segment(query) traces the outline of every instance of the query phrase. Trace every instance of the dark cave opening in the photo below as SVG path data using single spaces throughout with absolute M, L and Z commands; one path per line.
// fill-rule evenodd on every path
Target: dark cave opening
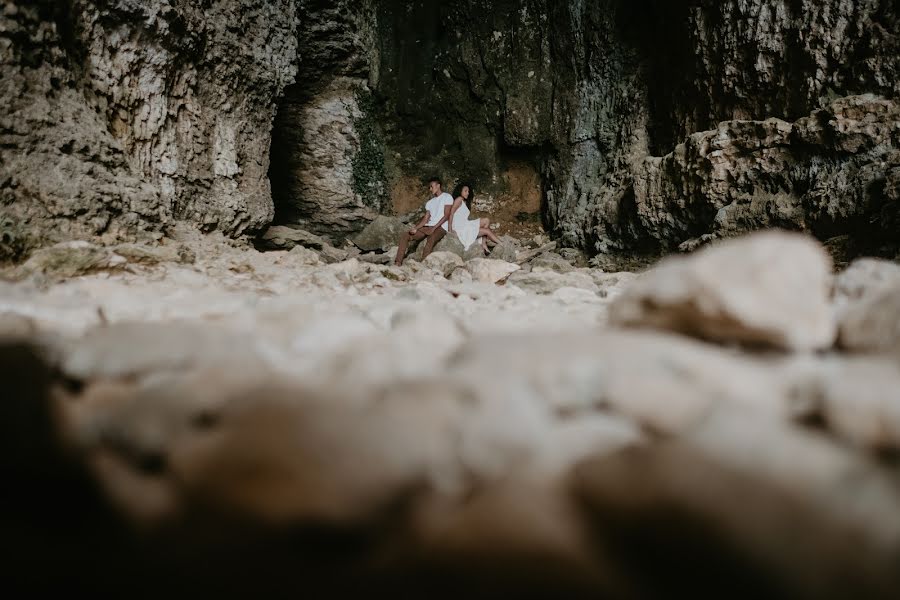
M 310 206 L 304 211 L 302 198 L 298 191 L 297 169 L 302 167 L 302 155 L 300 150 L 303 140 L 303 133 L 299 125 L 300 113 L 309 96 L 304 91 L 305 87 L 299 84 L 295 84 L 287 89 L 279 102 L 273 125 L 269 170 L 269 177 L 275 214 L 273 224 L 278 225 L 290 224 L 310 215 L 310 211 L 314 211 L 316 206 Z

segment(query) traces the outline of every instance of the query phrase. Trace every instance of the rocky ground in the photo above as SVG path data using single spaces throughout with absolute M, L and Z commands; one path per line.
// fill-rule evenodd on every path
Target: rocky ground
M 393 223 L 381 219 L 350 247 L 336 248 L 304 231 L 274 227 L 261 243 L 265 253 L 235 242 L 187 233 L 154 246 L 69 243 L 38 251 L 23 265 L 5 270 L 0 287 L 0 371 L 8 388 L 2 424 L 6 543 L 16 548 L 15 579 L 37 590 L 83 588 L 106 593 L 127 582 L 142 581 L 140 595 L 178 587 L 228 595 L 309 591 L 345 597 L 388 591 L 403 597 L 473 597 L 668 597 L 682 593 L 721 597 L 897 597 L 900 550 L 900 353 L 900 265 L 864 259 L 835 275 L 824 247 L 804 236 L 771 232 L 714 244 L 692 255 L 670 258 L 644 273 L 606 273 L 540 238 L 521 243 L 508 238 L 488 258 L 460 256 L 449 242 L 422 262 L 413 255 L 401 269 L 390 264 Z M 31 576 L 36 564 L 56 577 Z

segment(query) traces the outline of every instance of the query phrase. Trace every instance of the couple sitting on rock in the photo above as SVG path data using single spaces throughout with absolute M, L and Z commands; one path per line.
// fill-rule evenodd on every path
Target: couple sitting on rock
M 484 251 L 487 252 L 487 239 L 496 244 L 501 242 L 490 229 L 490 220 L 486 218 L 469 219 L 471 204 L 474 198 L 474 192 L 470 184 L 459 185 L 454 196 L 444 192 L 442 181 L 436 177 L 429 179 L 429 190 L 432 196 L 425 206 L 425 213 L 419 223 L 401 236 L 395 262 L 398 267 L 403 263 L 409 242 L 426 239 L 422 257 L 428 256 L 439 241 L 448 233 L 455 234 L 466 250 L 480 239 Z

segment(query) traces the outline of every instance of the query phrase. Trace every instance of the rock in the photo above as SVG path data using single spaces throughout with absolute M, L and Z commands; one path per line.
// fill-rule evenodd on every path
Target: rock
M 299 245 L 290 250 L 287 255 L 290 261 L 295 264 L 311 266 L 315 266 L 323 264 L 323 262 L 320 257 L 319 253 Z
M 466 250 L 456 236 L 446 235 L 434 246 L 433 252 L 447 252 L 455 254 L 465 261 Z M 425 239 L 419 244 L 419 250 L 415 255 L 420 258 L 422 252 L 424 249 Z
M 379 215 L 373 222 L 368 225 L 358 234 L 352 238 L 352 242 L 364 252 L 380 251 L 385 252 L 396 246 L 402 234 L 410 229 L 410 225 L 398 218 Z
M 870 299 L 886 288 L 893 287 L 900 285 L 900 264 L 890 261 L 878 259 L 864 258 L 853 262 L 836 277 L 834 291 L 834 301 L 839 311 L 852 303 Z
M 687 257 L 667 258 L 657 267 L 633 282 L 610 307 L 610 322 L 616 325 L 666 329 L 720 342 L 735 342 L 802 351 L 828 348 L 834 342 L 836 330 L 828 295 L 832 281 L 830 259 L 819 244 L 802 236 L 777 232 L 764 232 L 725 242 Z
M 485 283 L 497 283 L 505 280 L 513 273 L 521 269 L 518 265 L 495 259 L 487 259 L 481 258 L 471 260 L 466 263 L 466 268 L 471 275 L 474 281 Z
M 439 242 L 434 247 L 434 252 L 447 252 L 455 254 L 460 257 L 463 261 L 468 261 L 477 258 L 483 258 L 484 254 L 480 243 L 473 243 L 468 249 L 464 248 L 462 244 L 456 236 L 448 234 Z M 419 245 L 419 256 L 424 246 L 425 240 Z
M 531 247 L 534 249 L 539 248 L 551 242 L 550 236 L 542 233 L 534 236 L 531 241 Z
M 263 248 L 273 250 L 289 250 L 298 245 L 315 250 L 320 250 L 331 245 L 328 241 L 321 237 L 300 229 L 286 226 L 272 226 L 260 238 L 259 243 Z
M 12 339 L 15 340 L 27 340 L 33 338 L 38 330 L 37 325 L 34 320 L 22 314 L 11 312 L 0 312 L 0 340 L 7 342 Z
M 551 296 L 563 304 L 570 304 L 593 303 L 599 302 L 601 297 L 600 293 L 586 289 L 570 287 L 562 287 L 553 292 Z
M 52 15 L 44 11 L 46 0 L 10 0 L 4 19 L 4 39 L 15 58 L 4 63 L 2 78 L 11 86 L 0 93 L 4 119 L 15 115 L 15 125 L 0 151 L 0 176 L 6 196 L 0 202 L 40 240 L 61 241 L 102 235 L 117 240 L 160 230 L 177 218 L 208 231 L 214 229 L 235 236 L 262 230 L 273 218 L 268 173 L 271 123 L 277 100 L 296 74 L 298 12 L 290 1 L 222 2 L 210 7 L 115 0 L 102 8 L 92 3 L 74 3 Z M 55 17 L 92 26 L 64 32 L 55 25 Z M 70 52 L 81 56 L 88 68 L 75 67 L 67 58 Z M 30 64 L 24 57 L 36 53 L 47 58 Z M 189 32 L 175 40 L 175 30 Z
M 567 260 L 557 253 L 549 252 L 539 256 L 531 261 L 532 269 L 536 271 L 545 270 L 554 271 L 560 273 L 567 273 L 574 270 L 573 265 Z
M 472 275 L 468 268 L 464 267 L 455 269 L 448 278 L 449 281 L 454 284 L 464 284 L 472 282 L 474 280 Z
M 366 253 L 360 255 L 358 259 L 369 264 L 382 265 L 388 265 L 393 263 L 395 256 L 388 253 Z
M 517 263 L 518 248 L 515 245 L 504 239 L 501 243 L 495 246 L 489 255 L 489 258 L 510 263 Z
M 859 352 L 900 352 L 900 281 L 896 281 L 891 284 L 884 284 L 873 290 L 866 290 L 860 299 L 850 302 L 841 312 L 839 318 L 839 346 L 844 349 Z
M 514 335 L 482 339 L 471 350 L 454 362 L 451 377 L 479 377 L 485 392 L 502 398 L 522 394 L 573 418 L 599 410 L 626 417 L 651 430 L 672 435 L 683 433 L 705 420 L 712 409 L 748 411 L 763 418 L 787 418 L 789 413 L 784 398 L 785 391 L 779 372 L 712 346 L 678 336 L 639 331 L 607 331 L 596 334 L 576 332 L 552 336 Z
M 596 293 L 599 289 L 591 276 L 580 272 L 574 272 L 563 274 L 550 271 L 539 271 L 527 273 L 514 273 L 507 280 L 508 285 L 514 285 L 526 291 L 538 294 L 547 295 L 552 294 L 559 289 L 567 287 L 581 289 Z
M 834 599 L 858 593 L 861 584 L 872 597 L 887 598 L 898 583 L 890 568 L 894 530 L 882 537 L 876 523 L 839 483 L 841 476 L 860 478 L 872 495 L 867 497 L 883 514 L 895 497 L 887 482 L 859 464 L 847 464 L 833 448 L 818 448 L 815 439 L 799 436 L 791 446 L 771 451 L 770 445 L 757 454 L 752 443 L 745 447 L 748 465 L 679 439 L 652 445 L 635 445 L 615 454 L 585 461 L 574 471 L 573 485 L 597 537 L 608 541 L 603 551 L 640 570 L 640 579 L 650 581 L 645 593 L 657 598 L 667 595 L 674 587 L 706 597 L 720 597 L 732 594 L 733 579 L 708 577 L 657 584 L 669 570 L 683 560 L 679 531 L 691 530 L 690 537 L 717 563 L 716 572 L 740 573 L 748 579 L 748 594 L 764 596 L 775 585 L 757 575 L 776 578 L 778 589 L 791 589 L 794 597 L 815 598 L 824 595 Z M 659 558 L 649 562 L 630 553 L 629 546 L 634 538 L 646 540 L 659 551 Z M 804 468 L 805 460 L 797 460 L 785 452 L 794 449 L 830 473 L 828 477 L 809 477 Z M 774 460 L 789 467 L 774 475 L 763 460 Z M 845 542 L 848 535 L 861 540 L 862 545 L 851 549 Z M 785 533 L 785 525 L 808 533 L 799 537 Z M 823 566 L 801 575 L 807 565 Z
M 900 539 L 900 524 L 883 518 L 900 499 L 894 478 L 883 471 L 870 469 L 870 457 L 858 452 L 847 452 L 845 446 L 838 440 L 821 435 L 819 431 L 797 427 L 779 420 L 775 421 L 743 412 L 716 411 L 686 438 L 690 446 L 732 469 L 749 474 L 766 489 L 780 490 L 806 502 L 808 506 L 822 512 L 822 521 L 838 532 L 838 540 L 852 533 L 867 544 L 867 550 L 861 553 L 867 560 L 890 560 L 882 552 L 892 552 Z M 846 480 L 857 480 L 859 488 L 852 490 L 844 487 Z M 845 547 L 841 541 L 834 549 L 841 550 Z M 867 490 L 864 496 L 859 493 L 860 488 Z M 844 582 L 851 588 L 855 584 Z
M 575 248 L 562 248 L 556 251 L 563 259 L 576 268 L 584 268 L 589 266 L 589 260 L 583 251 Z
M 303 24 L 297 31 L 302 53 L 310 61 L 297 69 L 297 84 L 288 88 L 280 103 L 273 130 L 272 159 L 273 198 L 283 221 L 293 222 L 337 245 L 363 232 L 373 223 L 386 218 L 379 214 L 390 208 L 389 190 L 384 169 L 384 145 L 373 130 L 374 120 L 379 118 L 373 111 L 373 99 L 360 61 L 368 49 L 364 47 L 366 38 L 359 33 L 370 24 L 367 13 L 345 0 L 338 0 L 327 7 L 307 5 L 296 7 Z M 386 249 L 387 245 L 396 244 L 402 231 L 398 231 L 391 241 L 362 238 L 362 250 Z
M 454 270 L 464 266 L 464 261 L 456 254 L 444 251 L 434 251 L 423 260 L 423 264 L 428 267 L 436 270 L 441 273 L 448 278 Z
M 794 418 L 802 423 L 819 424 L 838 437 L 877 456 L 889 457 L 900 450 L 900 369 L 895 357 L 872 359 L 830 357 L 819 362 L 801 365 L 787 377 L 792 381 L 790 400 L 795 410 Z
M 135 378 L 166 371 L 178 371 L 205 365 L 239 362 L 248 365 L 262 362 L 238 337 L 224 330 L 202 325 L 183 323 L 123 323 L 94 328 L 82 337 L 66 343 L 62 351 L 61 370 L 66 376 L 78 381 L 86 381 L 103 378 L 112 379 Z
M 164 263 L 171 263 L 192 262 L 191 255 L 185 252 L 188 249 L 182 250 L 183 246 L 177 248 L 163 246 L 159 247 L 155 247 L 133 244 L 124 244 L 113 247 L 112 251 L 128 260 L 129 263 L 136 264 L 141 264 L 149 266 Z
M 327 264 L 333 264 L 342 262 L 347 260 L 351 257 L 351 253 L 347 250 L 336 248 L 326 243 L 319 251 L 318 253 L 322 260 Z
M 537 257 L 556 249 L 558 243 L 554 242 L 551 242 L 538 248 L 531 250 L 524 250 L 517 253 L 516 262 L 521 265 L 527 263 Z
M 81 241 L 61 243 L 45 249 L 36 250 L 19 270 L 22 275 L 42 274 L 56 278 L 64 278 L 75 277 L 99 271 L 122 269 L 127 265 L 127 259 L 105 248 Z

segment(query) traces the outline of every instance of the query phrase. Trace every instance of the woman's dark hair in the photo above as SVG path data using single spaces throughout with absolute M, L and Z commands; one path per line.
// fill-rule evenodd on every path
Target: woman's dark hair
M 475 192 L 473 187 L 471 184 L 463 182 L 457 185 L 454 191 L 453 195 L 454 199 L 461 197 L 463 188 L 468 187 L 470 192 L 469 198 L 465 200 L 467 207 L 471 210 L 472 203 L 475 196 Z
M 429 178 L 428 182 L 429 186 L 432 183 L 437 183 L 442 187 L 443 187 L 443 183 L 441 179 L 437 176 L 432 176 L 434 177 Z

